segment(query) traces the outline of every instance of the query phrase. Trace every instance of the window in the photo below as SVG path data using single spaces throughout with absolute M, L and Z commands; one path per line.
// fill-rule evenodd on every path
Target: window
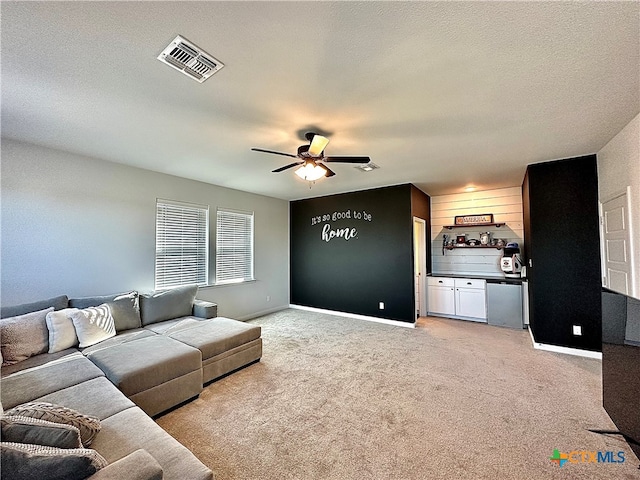
M 233 283 L 254 280 L 253 255 L 253 242 L 254 214 L 250 213 L 219 209 L 217 209 L 216 257 L 216 283 Z
M 208 281 L 208 230 L 209 210 L 208 206 L 202 206 L 158 199 L 156 205 L 156 254 L 155 285 L 157 289 L 189 284 L 207 285 Z

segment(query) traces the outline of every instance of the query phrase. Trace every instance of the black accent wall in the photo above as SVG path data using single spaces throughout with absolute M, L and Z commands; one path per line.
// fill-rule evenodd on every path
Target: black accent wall
M 597 167 L 595 154 L 569 159 L 529 165 L 523 183 L 523 209 L 525 240 L 524 245 L 525 264 L 532 262 L 528 267 L 530 324 L 536 341 L 541 343 L 597 351 L 601 351 L 601 294 Z M 572 325 L 582 326 L 582 336 L 573 336 Z
M 402 185 L 290 202 L 290 218 L 291 304 L 414 323 L 415 317 L 413 262 L 413 226 L 412 213 L 419 211 L 428 222 L 429 197 L 412 191 L 413 185 Z M 384 302 L 385 308 L 379 310 L 379 302 Z

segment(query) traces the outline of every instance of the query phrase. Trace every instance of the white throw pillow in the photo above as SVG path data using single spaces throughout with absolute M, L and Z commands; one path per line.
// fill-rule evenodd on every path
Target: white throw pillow
M 53 353 L 67 349 L 78 345 L 78 339 L 73 322 L 69 315 L 79 310 L 72 308 L 49 312 L 46 317 L 46 322 L 49 333 L 49 348 L 48 353 Z
M 103 304 L 96 307 L 91 307 L 73 312 L 70 315 L 74 325 L 79 342 L 79 347 L 84 348 L 98 343 L 116 335 L 114 319 L 109 304 Z

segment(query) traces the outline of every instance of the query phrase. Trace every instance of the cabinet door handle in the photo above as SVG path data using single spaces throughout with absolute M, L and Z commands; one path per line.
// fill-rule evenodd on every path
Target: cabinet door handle
M 444 281 L 439 280 L 441 281 L 439 281 L 437 282 L 442 284 L 443 282 Z
M 467 285 L 472 285 L 472 283 L 471 282 L 467 282 Z

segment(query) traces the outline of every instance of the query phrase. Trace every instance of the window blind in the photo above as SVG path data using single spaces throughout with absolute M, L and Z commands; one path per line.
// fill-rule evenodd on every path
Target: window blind
M 157 200 L 156 209 L 156 254 L 155 283 L 156 289 L 191 284 L 206 285 L 208 281 L 208 224 L 209 210 L 208 206 L 193 205 L 163 200 Z
M 242 212 L 218 209 L 217 214 L 216 237 L 216 283 L 231 283 L 254 280 L 253 240 L 254 220 L 253 213 Z

